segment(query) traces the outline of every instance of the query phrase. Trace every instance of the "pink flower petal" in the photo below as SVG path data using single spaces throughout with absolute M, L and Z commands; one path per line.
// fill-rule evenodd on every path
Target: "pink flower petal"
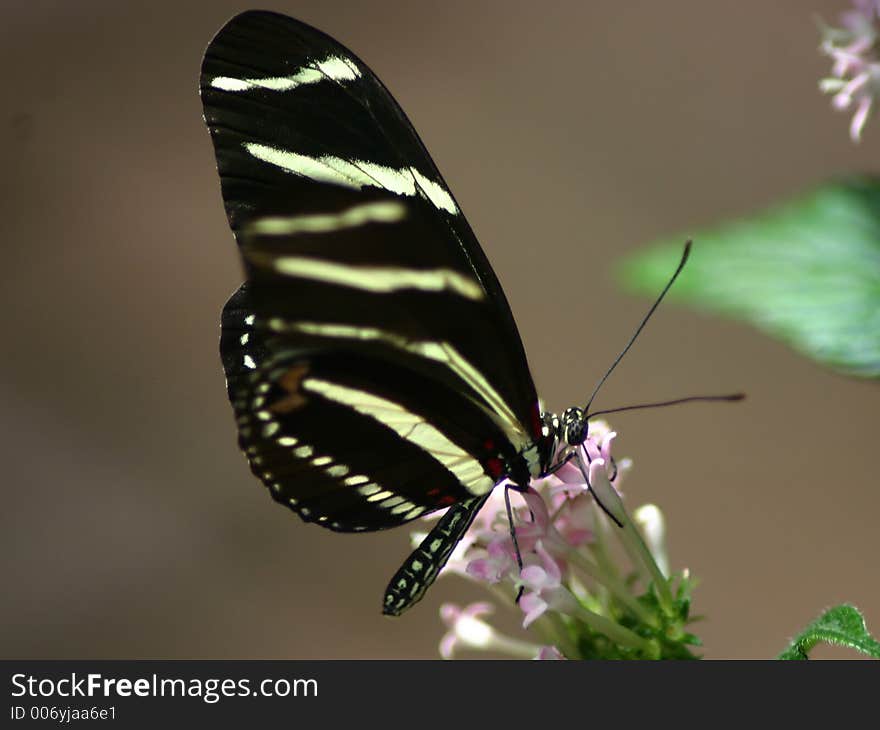
M 520 577 L 524 584 L 531 588 L 538 589 L 542 588 L 548 581 L 548 576 L 546 571 L 541 566 L 525 566 L 520 573 Z
M 537 619 L 544 614 L 549 605 L 536 593 L 526 593 L 520 600 L 519 604 L 525 615 L 523 621 L 523 627 L 526 628 Z
M 541 558 L 549 581 L 554 585 L 559 585 L 561 580 L 562 572 L 559 565 L 556 561 L 545 548 L 543 544 L 539 542 L 536 546 L 536 551 Z
M 873 99 L 869 96 L 865 96 L 858 103 L 856 111 L 853 116 L 850 127 L 850 137 L 855 143 L 860 141 L 862 132 L 870 112 Z
M 455 647 L 458 642 L 457 636 L 452 632 L 447 632 L 441 639 L 439 646 L 439 652 L 442 658 L 447 660 L 452 659 Z
M 535 658 L 537 660 L 565 660 L 565 656 L 554 646 L 542 646 Z

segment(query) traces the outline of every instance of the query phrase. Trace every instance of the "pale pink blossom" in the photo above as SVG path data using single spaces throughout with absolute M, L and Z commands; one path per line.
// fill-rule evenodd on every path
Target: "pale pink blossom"
M 525 614 L 522 627 L 526 628 L 533 622 L 550 609 L 564 613 L 577 613 L 578 604 L 572 593 L 562 584 L 562 570 L 558 563 L 547 551 L 539 541 L 534 549 L 542 564 L 525 566 L 520 573 L 520 579 L 527 591 L 520 599 L 519 606 Z
M 490 542 L 484 551 L 473 551 L 472 559 L 468 562 L 466 571 L 469 576 L 488 583 L 494 584 L 509 576 L 518 568 L 512 546 L 512 541 L 509 536 L 499 535 Z
M 607 555 L 597 543 L 599 534 L 638 541 L 622 502 L 619 486 L 631 463 L 626 459 L 616 460 L 612 454 L 616 435 L 603 421 L 591 422 L 583 444 L 563 448 L 558 458 L 565 460 L 552 474 L 532 481 L 527 489 L 513 488 L 509 491 L 514 539 L 506 505 L 504 483 L 497 485 L 442 572 L 460 574 L 491 589 L 507 608 L 519 612 L 523 628 L 538 639 L 534 643 L 502 634 L 485 619 L 492 607 L 481 602 L 462 609 L 449 603 L 442 608 L 442 618 L 448 629 L 440 644 L 440 655 L 447 659 L 463 649 L 498 652 L 525 658 L 553 659 L 578 658 L 580 648 L 566 633 L 588 629 L 606 635 L 622 646 L 644 648 L 646 641 L 615 621 L 621 610 L 644 620 L 645 612 L 633 590 L 642 590 L 660 573 L 655 569 L 652 575 L 635 566 L 642 577 L 638 584 L 609 564 Z M 661 533 L 651 532 L 652 550 L 657 550 L 666 566 Z M 619 607 L 613 615 L 605 616 L 602 608 L 612 596 Z M 628 549 L 629 555 L 649 555 L 648 550 Z M 613 521 L 605 519 L 603 510 L 615 516 Z M 629 521 L 626 531 L 618 526 Z
M 832 105 L 837 110 L 853 110 L 849 136 L 855 142 L 859 141 L 876 99 L 880 94 L 880 56 L 878 52 L 878 35 L 880 31 L 880 0 L 853 0 L 853 8 L 841 15 L 842 28 L 823 27 L 823 39 L 819 49 L 832 60 L 832 75 L 820 81 L 820 89 L 825 93 L 833 94 Z
M 567 658 L 554 646 L 542 646 L 535 659 L 538 660 L 564 660 Z
M 505 635 L 481 618 L 493 612 L 493 606 L 484 602 L 478 602 L 463 608 L 451 603 L 443 604 L 440 610 L 441 618 L 449 629 L 440 642 L 439 649 L 441 656 L 445 659 L 452 659 L 458 651 L 465 649 L 496 652 L 519 658 L 533 658 L 536 654 L 540 654 L 543 648 L 533 643 Z
M 441 639 L 439 649 L 441 656 L 445 659 L 451 659 L 456 648 L 463 645 L 472 648 L 487 649 L 491 642 L 491 635 L 494 631 L 490 625 L 480 619 L 481 616 L 491 614 L 493 610 L 490 604 L 483 602 L 477 602 L 462 609 L 451 603 L 442 604 L 440 611 L 441 618 L 450 630 Z

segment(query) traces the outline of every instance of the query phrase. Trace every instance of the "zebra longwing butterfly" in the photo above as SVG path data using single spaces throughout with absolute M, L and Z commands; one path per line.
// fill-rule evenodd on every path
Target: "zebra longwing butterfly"
M 211 42 L 204 57 L 200 85 L 205 117 L 214 145 L 226 211 L 244 263 L 246 281 L 223 308 L 220 350 L 242 446 L 253 472 L 278 500 L 305 520 L 344 533 L 392 528 L 444 507 L 448 511 L 394 577 L 385 593 L 383 612 L 396 616 L 420 599 L 494 487 L 505 479 L 522 488 L 552 469 L 568 446 L 582 442 L 586 422 L 582 409 L 570 409 L 560 418 L 541 410 L 520 337 L 501 286 L 458 205 L 408 119 L 379 79 L 356 55 L 325 34 L 297 20 L 271 12 L 248 11 L 230 20 Z

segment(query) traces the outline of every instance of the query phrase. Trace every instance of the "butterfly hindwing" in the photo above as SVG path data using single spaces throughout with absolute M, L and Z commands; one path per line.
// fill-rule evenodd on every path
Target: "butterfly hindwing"
M 445 372 L 447 366 L 383 343 L 271 332 L 251 309 L 248 283 L 232 297 L 224 310 L 221 349 L 230 397 L 238 423 L 240 442 L 253 470 L 277 499 L 306 519 L 340 531 L 376 530 L 395 526 L 430 512 L 489 492 L 501 475 L 503 461 L 515 457 L 500 425 L 487 418 L 484 409 L 464 390 L 448 390 L 431 371 Z M 412 362 L 426 360 L 422 370 Z

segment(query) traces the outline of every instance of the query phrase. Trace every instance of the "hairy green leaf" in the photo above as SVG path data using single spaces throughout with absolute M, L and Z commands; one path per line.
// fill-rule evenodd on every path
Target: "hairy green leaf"
M 809 658 L 808 654 L 817 643 L 823 642 L 845 646 L 875 658 L 880 658 L 880 643 L 871 636 L 867 630 L 863 617 L 855 607 L 844 604 L 828 610 L 791 641 L 790 646 L 776 657 L 781 660 L 804 660 Z

